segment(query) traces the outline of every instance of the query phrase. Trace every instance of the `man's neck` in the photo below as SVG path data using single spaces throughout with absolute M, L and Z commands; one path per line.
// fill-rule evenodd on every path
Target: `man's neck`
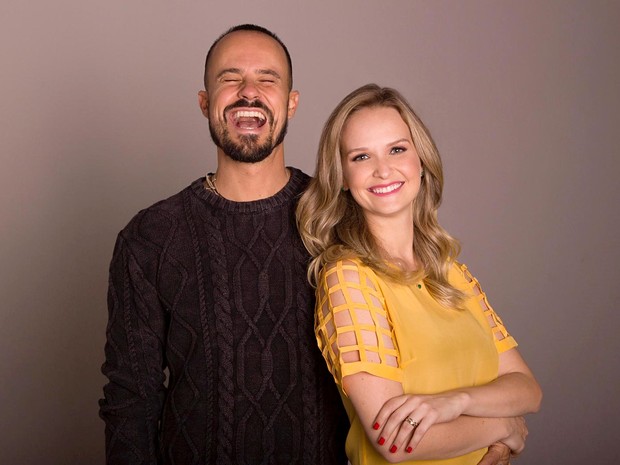
M 218 165 L 216 173 L 216 186 L 218 194 L 229 200 L 239 202 L 255 201 L 273 196 L 283 188 L 288 182 L 290 175 L 289 171 L 285 168 L 283 148 L 280 144 L 269 157 L 259 163 L 243 163 L 232 160 L 218 149 Z

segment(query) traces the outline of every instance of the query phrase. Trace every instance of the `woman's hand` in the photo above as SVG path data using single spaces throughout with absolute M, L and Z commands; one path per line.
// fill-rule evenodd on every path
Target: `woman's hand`
M 449 422 L 459 417 L 465 408 L 468 398 L 467 394 L 456 392 L 431 395 L 412 395 L 406 394 L 395 397 L 387 401 L 381 408 L 375 419 L 373 428 L 380 431 L 380 438 L 384 438 L 387 444 L 392 444 L 402 451 L 403 445 L 408 452 L 415 449 L 427 431 L 433 424 Z

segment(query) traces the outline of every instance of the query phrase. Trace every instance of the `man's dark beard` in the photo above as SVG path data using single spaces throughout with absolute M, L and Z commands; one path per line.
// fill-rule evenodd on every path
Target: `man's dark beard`
M 221 135 L 217 133 L 210 119 L 209 120 L 209 129 L 212 139 L 215 144 L 219 148 L 234 161 L 248 163 L 257 163 L 267 158 L 277 146 L 282 143 L 287 132 L 288 120 L 286 120 L 274 143 L 273 134 L 269 135 L 265 142 L 261 146 L 257 142 L 259 136 L 255 134 L 240 136 L 240 142 L 236 143 L 230 137 L 228 129 L 225 125 L 222 126 Z M 268 116 L 268 121 L 273 129 L 273 118 L 270 111 L 259 102 L 253 104 L 243 101 L 238 101 L 226 108 L 224 114 L 236 107 L 251 107 L 260 108 L 264 110 Z

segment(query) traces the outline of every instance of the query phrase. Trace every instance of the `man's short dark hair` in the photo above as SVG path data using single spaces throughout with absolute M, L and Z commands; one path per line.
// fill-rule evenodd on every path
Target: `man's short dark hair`
M 205 62 L 204 81 L 205 89 L 207 89 L 207 66 L 213 50 L 218 43 L 226 36 L 231 33 L 238 31 L 250 31 L 262 33 L 274 39 L 282 48 L 285 53 L 288 65 L 289 77 L 289 92 L 292 88 L 293 79 L 292 62 L 290 55 L 286 46 L 277 35 L 264 27 L 253 24 L 243 24 L 232 27 L 218 37 L 211 46 L 208 51 Z

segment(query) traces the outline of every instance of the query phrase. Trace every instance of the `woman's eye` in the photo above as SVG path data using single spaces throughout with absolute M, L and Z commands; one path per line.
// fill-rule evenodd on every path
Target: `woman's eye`
M 364 160 L 368 158 L 368 155 L 364 153 L 356 155 L 352 158 L 352 161 L 360 161 Z
M 398 147 L 393 147 L 391 151 L 392 154 L 396 154 L 404 152 L 407 150 L 405 147 L 397 146 Z

